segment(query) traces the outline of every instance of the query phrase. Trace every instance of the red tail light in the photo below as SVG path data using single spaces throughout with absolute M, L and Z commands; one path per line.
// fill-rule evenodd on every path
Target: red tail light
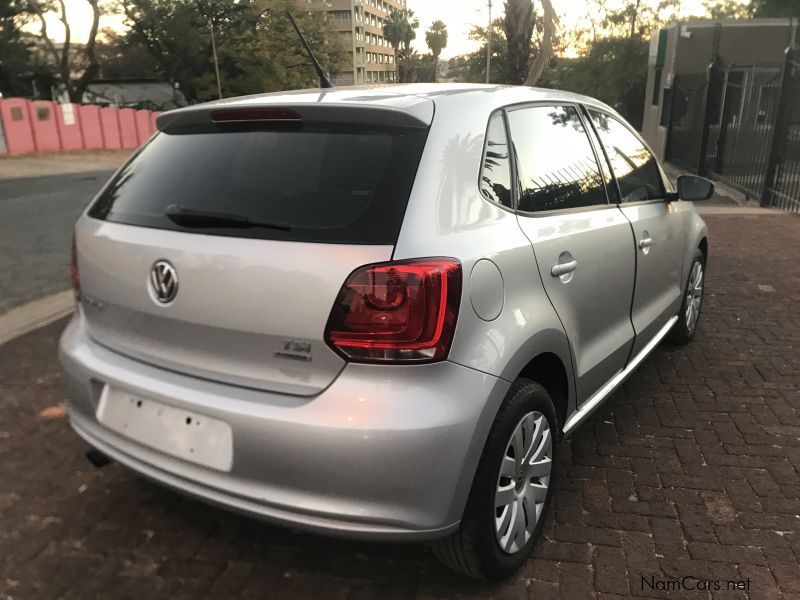
M 431 258 L 375 264 L 362 267 L 352 273 L 342 287 L 328 321 L 325 334 L 326 342 L 342 356 L 353 362 L 416 363 L 441 361 L 447 357 L 455 329 L 461 295 L 462 276 L 460 263 L 454 259 Z
M 74 233 L 73 234 L 71 248 L 71 280 L 72 286 L 76 299 L 80 298 L 80 293 L 81 289 L 80 282 L 80 274 L 78 264 L 76 241 Z

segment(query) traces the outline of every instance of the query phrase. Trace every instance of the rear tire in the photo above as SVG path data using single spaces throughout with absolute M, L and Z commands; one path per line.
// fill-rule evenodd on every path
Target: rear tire
M 706 258 L 701 250 L 697 249 L 695 253 L 684 290 L 683 299 L 678 315 L 678 320 L 670 331 L 667 337 L 667 342 L 674 345 L 685 345 L 694 338 L 702 307 L 706 270 Z
M 431 544 L 435 556 L 451 570 L 474 578 L 495 581 L 508 577 L 524 564 L 541 532 L 550 506 L 557 467 L 558 447 L 558 426 L 554 406 L 546 390 L 539 383 L 519 378 L 510 388 L 495 418 L 482 454 L 459 529 L 448 537 Z M 517 461 L 517 456 L 527 459 Z

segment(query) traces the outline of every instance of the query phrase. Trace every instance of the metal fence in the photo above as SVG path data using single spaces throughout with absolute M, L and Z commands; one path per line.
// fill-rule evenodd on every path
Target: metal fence
M 674 77 L 669 113 L 666 158 L 672 162 L 723 181 L 760 201 L 763 206 L 774 206 L 800 213 L 800 64 L 795 52 L 787 50 L 784 63 L 780 65 L 711 65 L 705 73 L 684 74 Z

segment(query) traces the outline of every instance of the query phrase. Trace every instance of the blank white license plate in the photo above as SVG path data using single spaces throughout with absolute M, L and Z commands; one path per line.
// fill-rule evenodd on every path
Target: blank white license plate
M 223 421 L 139 397 L 105 385 L 97 411 L 98 421 L 110 429 L 130 439 L 173 456 L 221 471 L 230 471 L 232 464 L 233 451 L 231 427 Z

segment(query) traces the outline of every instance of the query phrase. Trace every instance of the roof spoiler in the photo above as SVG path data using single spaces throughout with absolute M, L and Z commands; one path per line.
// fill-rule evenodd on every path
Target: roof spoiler
M 200 132 L 228 124 L 279 122 L 345 124 L 355 124 L 382 127 L 395 127 L 416 129 L 429 127 L 433 117 L 433 102 L 423 102 L 404 108 L 399 108 L 354 102 L 321 103 L 293 102 L 285 96 L 282 103 L 252 101 L 244 103 L 217 102 L 166 112 L 157 117 L 156 123 L 159 130 L 168 133 L 189 133 Z

